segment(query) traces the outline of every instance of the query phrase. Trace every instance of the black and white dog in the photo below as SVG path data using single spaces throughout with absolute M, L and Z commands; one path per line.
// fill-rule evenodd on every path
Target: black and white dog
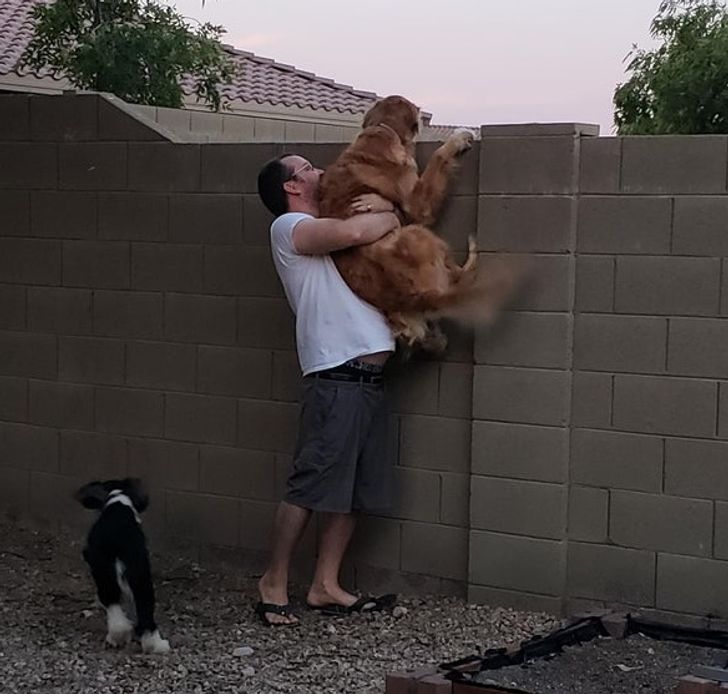
M 90 529 L 83 555 L 91 570 L 99 600 L 107 612 L 107 643 L 115 647 L 126 645 L 131 639 L 134 626 L 122 608 L 122 593 L 136 608 L 136 634 L 139 638 L 143 653 L 166 654 L 170 649 L 168 641 L 161 638 L 154 619 L 155 599 L 148 552 L 139 514 L 148 507 L 148 498 L 139 479 L 129 478 L 123 480 L 97 481 L 86 484 L 76 492 L 75 497 L 84 507 L 100 511 L 99 517 Z

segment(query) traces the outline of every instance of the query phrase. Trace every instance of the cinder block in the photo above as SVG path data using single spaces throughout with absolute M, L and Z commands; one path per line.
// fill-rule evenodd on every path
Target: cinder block
M 272 261 L 269 249 L 262 247 L 232 246 L 209 246 L 205 248 L 204 261 L 204 290 L 209 293 L 251 296 L 283 296 L 283 289 Z
M 245 347 L 288 350 L 295 349 L 295 318 L 286 300 L 278 298 L 252 297 L 240 297 L 237 301 L 237 314 L 238 320 L 237 343 L 241 346 Z
M 569 311 L 571 300 L 571 276 L 573 272 L 573 259 L 567 256 L 551 254 L 551 255 L 513 257 L 520 263 L 525 263 L 526 273 L 510 306 L 513 310 L 550 311 Z M 508 258 L 504 253 L 503 257 Z
M 409 415 L 402 418 L 401 423 L 400 456 L 398 464 L 409 467 L 456 472 L 466 472 L 469 468 L 471 443 L 470 438 L 471 424 L 469 420 Z
M 205 111 L 195 111 L 193 110 L 190 115 L 190 131 L 197 134 L 206 134 L 218 138 L 222 135 L 223 123 L 223 114 L 219 113 L 212 113 Z
M 510 424 L 496 422 L 474 421 L 472 436 L 472 473 L 480 475 L 525 479 L 546 482 L 565 482 L 567 477 L 568 447 L 568 431 L 563 428 Z
M 470 490 L 470 475 L 463 473 L 440 473 L 441 482 L 440 505 L 440 512 L 439 521 L 447 525 L 466 528 L 470 526 L 470 512 L 469 508 Z
M 515 422 L 561 426 L 566 424 L 569 380 L 566 372 L 529 369 L 476 366 L 474 370 L 474 393 L 473 414 L 476 419 L 488 419 L 505 422 Z
M 578 208 L 577 250 L 581 253 L 614 253 L 665 254 L 670 252 L 670 242 L 672 215 L 672 200 L 668 197 L 587 197 L 580 198 Z
M 569 490 L 568 531 L 569 540 L 578 540 L 583 541 L 605 543 L 608 538 L 608 526 L 609 494 L 607 490 L 576 486 L 571 486 Z
M 97 431 L 132 434 L 136 435 L 161 437 L 163 433 L 164 416 L 163 395 L 159 393 L 131 389 L 113 388 L 97 388 L 95 395 L 95 421 Z
M 224 114 L 222 120 L 222 139 L 237 142 L 252 142 L 254 130 L 254 119 L 250 117 L 233 114 Z
M 614 386 L 614 426 L 626 431 L 712 437 L 716 432 L 717 406 L 717 384 L 713 382 L 671 378 L 616 375 Z
M 131 291 L 106 291 L 100 290 L 94 292 L 94 305 L 93 309 L 94 325 L 94 332 L 98 335 L 118 337 L 155 339 L 162 337 L 163 323 L 163 298 L 161 294 L 149 292 Z
M 718 314 L 720 291 L 720 260 L 716 258 L 636 257 L 618 257 L 617 261 L 616 276 L 615 311 L 622 313 L 711 316 Z
M 395 672 L 393 673 L 387 673 L 385 679 L 385 694 L 414 694 L 415 679 L 407 672 Z
M 479 198 L 478 217 L 478 249 L 485 251 L 501 251 L 521 253 L 565 253 L 572 247 L 572 233 L 571 224 L 574 207 L 573 198 L 562 196 L 483 196 Z
M 133 190 L 146 191 L 150 190 L 161 191 L 195 191 L 199 189 L 200 181 L 200 146 L 195 144 L 185 144 L 162 142 L 158 143 L 128 143 L 128 187 Z
M 661 438 L 611 432 L 574 429 L 572 433 L 571 446 L 571 482 L 590 486 L 645 491 L 660 492 L 663 478 L 663 443 Z
M 182 243 L 230 244 L 240 244 L 242 239 L 243 203 L 241 195 L 208 194 L 174 195 L 170 197 L 170 214 L 169 237 L 170 241 Z
M 655 560 L 654 552 L 601 545 L 580 543 L 571 541 L 568 548 L 568 569 L 567 587 L 569 596 L 637 605 L 654 606 Z
M 469 603 L 508 607 L 515 610 L 526 612 L 538 612 L 561 616 L 563 612 L 561 598 L 534 593 L 513 591 L 477 585 L 469 584 L 467 598 Z M 487 694 L 487 689 L 481 693 Z
M 167 238 L 168 228 L 168 200 L 166 195 L 135 192 L 99 192 L 98 197 L 98 235 L 100 239 L 143 241 L 162 241 Z
M 674 694 L 718 694 L 720 690 L 719 684 L 714 681 L 692 676 L 693 675 L 687 675 L 680 678 Z
M 193 491 L 199 489 L 199 453 L 198 446 L 187 443 L 158 440 L 129 438 L 128 443 L 129 471 L 131 475 L 139 477 L 152 489 L 172 489 L 186 491 Z M 157 495 L 160 505 L 162 502 L 162 495 Z
M 96 235 L 97 209 L 96 194 L 92 192 L 34 191 L 31 194 L 30 223 L 30 235 L 42 237 L 72 239 L 93 239 Z
M 283 121 L 269 118 L 254 118 L 254 142 L 270 142 L 277 143 L 285 140 L 285 125 Z
M 609 428 L 611 425 L 613 378 L 611 374 L 574 371 L 572 375 L 572 400 L 571 423 L 576 426 L 603 428 Z
M 182 135 L 190 132 L 191 115 L 192 111 L 189 109 L 180 109 L 161 107 L 156 107 L 156 121 L 160 126 L 177 134 Z
M 0 458 L 5 466 L 28 470 L 36 470 L 54 472 L 58 470 L 58 460 L 59 436 L 57 430 L 48 428 L 15 423 L 0 422 Z
M 209 443 L 234 444 L 236 439 L 236 404 L 235 399 L 202 395 L 176 394 L 166 394 L 165 399 L 165 438 Z
M 30 97 L 28 94 L 16 93 L 7 93 L 0 95 L 0 123 L 2 127 L 2 137 L 4 141 L 15 140 L 30 140 L 30 107 L 29 103 Z
M 668 321 L 662 318 L 583 314 L 576 316 L 574 338 L 574 364 L 577 369 L 608 371 L 660 373 L 664 372 L 666 359 Z
M 437 675 L 426 676 L 417 681 L 416 694 L 450 694 L 452 691 L 452 683 L 441 675 L 437 674 Z
M 123 341 L 89 338 L 61 337 L 59 341 L 59 378 L 67 381 L 116 385 L 121 385 L 124 381 L 124 370 L 125 358 Z
M 21 286 L 4 285 L 0 285 L 0 328 L 5 328 L 13 330 L 22 329 L 26 328 L 26 288 Z
M 114 100 L 98 96 L 98 125 L 99 139 L 117 141 L 162 141 L 166 138 L 144 123 L 142 113 L 153 122 L 156 108 L 136 105 L 126 113 Z M 140 117 L 135 117 L 138 113 Z
M 285 351 L 273 351 L 272 356 L 272 399 L 290 402 L 298 402 L 301 385 L 301 370 L 296 352 L 290 350 Z
M 87 513 L 72 497 L 76 483 L 72 478 L 54 473 L 40 472 L 31 472 L 30 478 L 30 512 L 36 520 L 47 523 L 51 528 L 62 518 L 65 526 L 78 526 L 79 521 L 85 521 L 84 526 L 88 527 Z
M 728 213 L 728 200 L 723 196 L 710 197 L 706 196 L 695 196 L 685 197 L 675 197 L 673 231 L 672 252 L 676 254 L 689 255 L 724 256 L 728 255 L 728 238 L 725 233 L 725 220 Z
M 238 403 L 238 442 L 242 447 L 246 448 L 283 453 L 291 453 L 293 449 L 297 432 L 298 414 L 298 406 L 292 403 L 260 401 L 240 399 Z
M 98 136 L 98 96 L 90 94 L 48 95 L 40 95 L 36 94 L 31 96 L 29 100 L 30 114 L 30 138 L 37 141 L 54 141 L 67 142 L 96 140 Z
M 272 356 L 270 351 L 230 347 L 210 347 L 201 345 L 198 350 L 197 388 L 201 392 L 205 393 L 253 398 L 269 398 L 271 394 L 272 370 Z
M 257 194 L 253 195 L 243 195 L 243 231 L 242 240 L 245 245 L 252 246 L 263 246 L 270 249 L 270 227 L 274 217 L 267 209 L 260 200 Z
M 130 275 L 129 244 L 125 242 L 115 241 L 63 241 L 63 285 L 68 286 L 99 288 L 128 288 Z
M 441 482 L 439 474 L 431 471 L 408 468 L 396 466 L 395 471 L 395 480 L 396 500 L 394 509 L 386 514 L 397 518 L 432 523 L 437 523 L 439 519 L 439 509 L 441 489 Z
M 419 363 L 411 363 L 399 368 L 393 365 L 389 378 L 392 408 L 396 412 L 406 414 L 415 414 L 436 415 L 438 410 L 439 387 L 440 373 L 437 363 L 417 362 Z
M 284 121 L 284 141 L 289 142 L 294 142 L 315 141 L 315 125 L 312 123 L 289 121 Z
M 624 138 L 623 143 L 621 189 L 625 193 L 684 194 L 700 194 L 725 193 L 726 185 L 725 175 L 727 152 L 725 137 L 715 136 L 693 137 L 689 136 L 657 137 L 642 137 Z
M 466 252 L 468 248 L 468 237 L 476 234 L 478 227 L 478 199 L 473 195 L 450 195 L 445 201 L 433 228 L 436 233 L 448 242 L 452 249 L 458 252 Z
M 29 287 L 27 296 L 28 328 L 35 331 L 50 333 L 59 333 L 71 335 L 87 335 L 92 333 L 92 290 L 73 289 L 56 287 L 51 288 Z
M 0 511 L 3 517 L 8 517 L 12 520 L 22 516 L 27 513 L 30 499 L 30 471 L 7 467 L 0 467 Z
M 3 163 L 0 173 L 0 188 L 25 189 L 54 189 L 58 187 L 58 149 L 55 144 L 45 143 L 0 143 L 0 159 Z
M 0 420 L 24 422 L 28 420 L 28 382 L 26 379 L 7 377 L 0 377 Z
M 127 441 L 124 437 L 90 432 L 70 431 L 61 431 L 60 436 L 60 473 L 70 475 L 84 483 L 91 480 L 120 479 L 128 475 Z
M 88 142 L 73 144 L 58 144 L 59 169 L 58 180 L 60 189 L 71 190 L 124 190 L 127 186 L 127 143 L 109 143 Z
M 278 504 L 247 499 L 239 503 L 239 544 L 241 548 L 248 550 L 269 551 L 272 529 Z M 304 539 L 298 546 L 298 555 L 306 548 L 301 545 L 307 540 L 304 534 Z M 313 524 L 308 525 L 312 528 Z
M 517 592 L 521 591 L 543 595 L 559 596 L 563 594 L 565 575 L 566 548 L 564 542 L 499 534 L 474 530 L 470 534 L 469 555 L 470 559 L 469 576 L 469 583 L 494 588 L 499 588 Z
M 402 525 L 402 550 L 401 566 L 402 570 L 425 575 L 432 575 L 453 580 L 464 581 L 467 577 L 467 564 L 468 530 L 464 528 L 457 528 L 434 524 L 425 524 L 405 522 Z
M 471 365 L 473 360 L 474 332 L 474 326 L 463 324 L 450 319 L 444 318 L 439 323 L 440 327 L 444 333 L 447 339 L 447 344 L 445 352 L 436 358 L 443 364 L 450 364 L 454 363 L 467 365 Z M 420 358 L 424 360 L 431 359 L 423 355 Z
M 165 337 L 176 341 L 215 344 L 231 344 L 235 342 L 236 329 L 235 310 L 236 306 L 234 298 L 173 294 L 165 294 Z
M 612 491 L 610 495 L 610 539 L 622 546 L 699 556 L 708 556 L 712 555 L 713 529 L 713 504 L 709 501 L 623 491 Z
M 399 571 L 402 567 L 401 561 L 402 545 L 402 524 L 399 520 L 381 518 L 365 515 L 357 523 L 357 528 L 352 540 L 351 554 L 354 562 Z
M 726 463 L 728 456 L 728 442 L 688 440 L 670 437 L 665 440 L 665 472 L 664 491 L 669 494 L 696 498 L 728 500 L 728 467 Z
M 202 291 L 203 261 L 203 248 L 196 245 L 192 246 L 171 244 L 136 243 L 132 245 L 131 264 L 131 285 L 135 289 L 177 291 L 182 292 L 198 292 Z
M 0 240 L 0 282 L 25 284 L 46 285 L 57 285 L 61 283 L 61 241 L 56 241 L 29 239 L 17 239 L 8 238 Z
M 724 320 L 673 318 L 670 322 L 668 371 L 673 374 L 692 376 L 704 376 L 709 378 L 728 377 L 728 356 L 725 346 L 728 339 L 728 323 Z
M 438 403 L 438 414 L 447 417 L 455 417 L 471 419 L 472 409 L 473 365 L 466 363 L 441 363 L 440 368 Z
M 719 501 L 715 503 L 715 516 L 714 520 L 715 526 L 715 536 L 713 546 L 713 554 L 716 559 L 728 559 L 728 504 Z
M 187 538 L 219 546 L 235 547 L 239 545 L 239 524 L 240 516 L 238 499 L 178 492 L 166 492 L 166 523 L 167 531 L 177 537 Z
M 613 311 L 614 295 L 614 287 L 615 259 L 608 256 L 597 256 L 579 255 L 576 260 L 576 290 L 575 307 L 577 311 L 609 312 Z
M 234 495 L 244 498 L 278 502 L 279 498 L 275 482 L 275 454 L 266 452 L 205 445 L 200 448 L 200 490 L 211 494 Z
M 30 201 L 31 193 L 28 191 L 0 190 L 0 217 L 3 221 L 2 236 L 30 236 Z
M 58 427 L 62 429 L 93 429 L 93 388 L 86 386 L 77 386 L 64 383 L 55 383 L 48 381 L 30 381 L 28 392 L 28 417 L 33 424 Z
M 146 342 L 128 342 L 126 349 L 126 385 L 167 390 L 195 391 L 195 373 L 197 356 L 195 346 L 177 344 Z
M 657 556 L 656 607 L 667 610 L 698 615 L 705 615 L 725 619 L 728 615 L 728 562 L 710 559 L 669 554 L 664 553 Z M 708 589 L 696 590 L 696 586 L 710 587 Z
M 202 160 L 201 187 L 202 191 L 222 192 L 257 193 L 257 177 L 260 170 L 266 162 L 281 153 L 280 145 L 252 143 L 242 144 L 210 143 L 202 146 L 201 156 Z
M 482 364 L 552 368 L 566 368 L 569 360 L 570 318 L 565 314 L 548 314 L 517 312 L 507 312 L 502 314 L 496 324 L 491 329 L 483 329 L 477 334 L 475 346 L 475 364 Z
M 556 136 L 554 137 L 486 137 L 481 140 L 480 157 L 480 193 L 567 194 L 575 192 L 575 138 L 571 136 Z
M 564 538 L 566 525 L 567 503 L 566 489 L 564 485 L 489 477 L 474 476 L 471 481 L 471 526 L 476 529 L 557 540 Z
M 55 379 L 57 375 L 57 348 L 55 336 L 11 331 L 0 331 L 0 374 L 4 375 L 50 379 Z
M 579 142 L 580 150 L 580 168 L 579 189 L 581 193 L 615 193 L 619 192 L 620 178 L 622 139 L 615 137 L 582 137 Z

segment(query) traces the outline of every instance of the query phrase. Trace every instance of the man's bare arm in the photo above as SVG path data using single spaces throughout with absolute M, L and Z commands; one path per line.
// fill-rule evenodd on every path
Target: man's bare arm
M 330 218 L 306 219 L 299 222 L 294 228 L 292 235 L 293 244 L 298 253 L 304 255 L 321 255 L 353 246 L 369 244 L 377 240 L 400 226 L 397 216 L 390 212 L 380 212 L 354 216 L 345 220 Z

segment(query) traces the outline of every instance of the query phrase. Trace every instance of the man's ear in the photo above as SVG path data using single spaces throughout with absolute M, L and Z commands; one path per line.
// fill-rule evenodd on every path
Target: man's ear
M 300 191 L 297 183 L 295 179 L 291 179 L 284 182 L 282 187 L 284 191 L 288 194 L 293 195 L 300 195 Z
M 122 491 L 129 497 L 138 513 L 141 513 L 146 510 L 149 504 L 149 498 L 144 488 L 142 481 L 138 478 L 127 478 L 122 481 Z
M 108 494 L 106 489 L 102 482 L 95 481 L 87 484 L 78 489 L 74 495 L 74 499 L 82 504 L 86 509 L 98 510 L 102 508 Z

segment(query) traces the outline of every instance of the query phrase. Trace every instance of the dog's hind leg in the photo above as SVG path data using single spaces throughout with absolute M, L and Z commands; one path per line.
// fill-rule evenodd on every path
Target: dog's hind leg
M 133 630 L 133 623 L 128 619 L 121 606 L 121 589 L 117 579 L 117 572 L 115 559 L 103 556 L 95 556 L 89 553 L 85 556 L 90 565 L 93 579 L 96 585 L 99 600 L 106 610 L 107 616 L 107 629 L 106 642 L 113 647 L 120 647 L 125 645 L 130 641 Z
M 153 583 L 149 561 L 147 556 L 135 556 L 134 561 L 127 562 L 126 576 L 135 601 L 137 616 L 136 632 L 140 639 L 142 651 L 149 654 L 164 654 L 170 651 L 169 642 L 161 637 L 154 618 L 155 602 Z

